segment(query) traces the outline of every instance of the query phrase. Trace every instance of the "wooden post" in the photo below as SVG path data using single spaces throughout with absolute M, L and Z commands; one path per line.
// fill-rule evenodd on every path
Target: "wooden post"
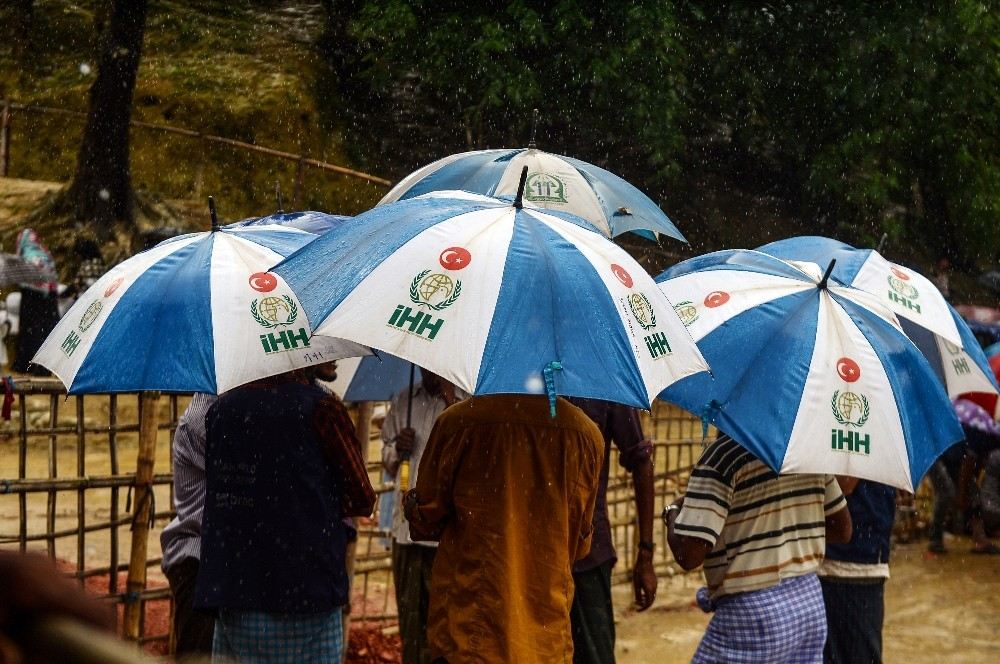
M 356 431 L 358 439 L 361 444 L 363 457 L 367 462 L 368 454 L 368 447 L 370 442 L 371 422 L 375 403 L 367 401 L 358 404 Z M 349 587 L 349 598 L 353 583 L 357 545 L 357 539 L 348 543 L 345 559 L 346 569 Z M 346 661 L 349 639 L 351 617 L 349 612 L 342 615 L 343 635 L 343 641 L 342 662 Z M 357 519 L 353 519 L 354 525 L 357 526 Z
M 296 168 L 296 174 L 295 185 L 293 195 L 293 208 L 297 210 L 301 209 L 301 199 L 303 191 L 304 179 L 305 174 L 304 171 L 305 159 L 304 155 L 300 155 Z M 362 442 L 366 444 L 366 441 L 362 440 Z
M 11 115 L 10 112 L 10 103 L 9 99 L 4 98 L 0 110 L 0 177 L 7 177 L 9 172 L 9 151 Z
M 124 604 L 124 635 L 126 639 L 139 640 L 142 621 L 142 604 L 138 595 L 146 588 L 148 536 L 153 504 L 153 479 L 158 428 L 158 410 L 160 392 L 142 392 L 140 396 L 140 425 L 133 507 L 131 549 Z

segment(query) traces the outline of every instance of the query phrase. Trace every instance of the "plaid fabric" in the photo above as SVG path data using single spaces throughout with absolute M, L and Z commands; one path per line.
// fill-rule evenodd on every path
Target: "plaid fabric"
M 214 661 L 238 662 L 244 664 L 299 664 L 340 662 L 343 648 L 343 638 L 341 608 L 318 614 L 281 614 L 221 609 L 216 621 L 212 655 Z
M 731 664 L 810 664 L 823 662 L 823 649 L 827 634 L 827 624 L 821 585 L 815 573 L 782 581 L 777 585 L 762 590 L 725 596 L 719 600 L 715 613 L 692 660 L 692 664 L 726 663 Z

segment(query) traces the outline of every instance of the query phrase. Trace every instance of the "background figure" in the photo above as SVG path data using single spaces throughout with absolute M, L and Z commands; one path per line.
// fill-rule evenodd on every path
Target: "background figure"
M 17 339 L 16 353 L 12 369 L 17 372 L 43 376 L 51 375 L 41 366 L 29 365 L 33 357 L 47 336 L 59 319 L 57 295 L 58 285 L 56 281 L 18 284 L 21 290 L 19 331 Z M 31 229 L 24 229 L 19 234 L 17 240 L 17 255 L 27 262 L 56 274 L 55 263 L 50 252 L 41 242 L 36 232 Z
M 570 402 L 583 410 L 599 428 L 605 441 L 605 447 L 594 516 L 594 531 L 590 553 L 583 559 L 576 562 L 573 568 L 575 592 L 571 612 L 575 664 L 606 664 L 615 661 L 615 638 L 614 615 L 611 591 L 611 573 L 617 559 L 612 539 L 607 502 L 609 467 L 612 441 L 620 449 L 619 462 L 632 475 L 635 495 L 639 541 L 633 573 L 633 584 L 636 604 L 641 612 L 653 604 L 657 587 L 657 580 L 653 566 L 653 523 L 654 497 L 652 455 L 652 443 L 643 436 L 638 410 L 623 405 L 594 399 L 568 398 Z
M 845 495 L 852 522 L 852 538 L 845 544 L 827 543 L 825 559 L 819 572 L 827 618 L 827 641 L 823 651 L 826 664 L 881 664 L 885 582 L 888 578 L 892 531 L 895 515 L 895 488 L 871 481 L 838 476 L 838 481 Z
M 200 562 L 202 520 L 205 500 L 205 475 L 206 415 L 218 397 L 206 394 L 196 394 L 179 420 L 172 446 L 174 500 L 177 516 L 164 528 L 160 538 L 163 555 L 161 566 L 167 578 L 174 598 L 172 618 L 176 655 L 181 656 L 194 653 L 211 653 L 215 618 L 210 614 L 194 609 L 195 586 Z
M 39 644 L 27 640 L 31 629 L 44 619 L 59 617 L 69 618 L 94 628 L 110 635 L 114 634 L 116 621 L 113 607 L 90 595 L 76 582 L 62 575 L 50 559 L 41 555 L 0 550 L 0 662 L 11 663 L 40 661 L 35 657 Z
M 308 371 L 295 371 L 241 386 L 222 394 L 207 415 L 206 490 L 199 575 L 196 586 L 196 607 L 218 610 L 212 657 L 267 663 L 339 662 L 344 647 L 341 608 L 349 601 L 345 558 L 350 529 L 342 517 L 370 515 L 375 499 L 351 420 L 342 403 L 315 385 Z
M 603 441 L 599 430 L 584 412 L 560 397 L 553 418 L 546 395 L 491 395 L 471 398 L 448 409 L 439 418 L 422 457 L 417 487 L 406 494 L 403 505 L 414 538 L 440 541 L 431 579 L 428 637 L 431 656 L 456 664 L 473 661 L 483 663 L 503 662 L 565 664 L 571 661 L 573 646 L 569 613 L 573 597 L 572 564 L 589 552 Z
M 944 533 L 949 517 L 957 512 L 954 527 L 961 529 L 968 525 L 973 542 L 970 553 L 1000 555 L 1000 549 L 989 540 L 986 521 L 1000 526 L 1000 488 L 997 477 L 1000 472 L 1000 428 L 980 405 L 963 398 L 954 400 L 956 415 L 961 423 L 965 439 L 947 450 L 932 466 L 928 473 L 934 489 L 934 498 L 932 520 L 930 525 L 928 550 L 933 553 L 945 553 Z M 978 481 L 980 469 L 985 469 L 985 478 L 981 488 Z
M 404 664 L 427 664 L 430 660 L 427 644 L 427 624 L 431 575 L 437 544 L 433 542 L 414 542 L 410 537 L 409 526 L 403 515 L 401 505 L 402 488 L 397 481 L 392 497 L 392 564 Z M 453 385 L 435 374 L 420 368 L 421 381 L 413 386 L 412 395 L 409 386 L 392 398 L 381 430 L 383 467 L 393 480 L 398 480 L 400 462 L 404 457 L 410 460 L 410 487 L 417 483 L 420 460 L 437 418 L 447 408 L 460 400 Z
M 826 635 L 826 616 L 817 571 L 823 559 L 827 542 L 847 542 L 851 534 L 851 520 L 841 489 L 833 476 L 806 474 L 779 475 L 727 435 L 722 435 L 703 451 L 692 473 L 685 496 L 666 508 L 663 515 L 668 529 L 668 542 L 678 564 L 689 572 L 703 563 L 707 587 L 698 591 L 698 605 L 714 614 L 692 661 L 698 664 L 722 662 L 756 661 L 774 664 L 821 661 Z

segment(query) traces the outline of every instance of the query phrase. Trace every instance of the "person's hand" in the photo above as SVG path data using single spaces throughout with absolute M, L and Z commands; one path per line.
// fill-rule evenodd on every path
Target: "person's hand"
M 112 607 L 88 594 L 76 583 L 62 575 L 48 558 L 38 554 L 24 554 L 6 551 L 0 553 L 0 633 L 24 617 L 58 616 L 69 617 L 109 632 L 115 632 L 116 616 Z
M 415 440 L 415 432 L 413 428 L 404 428 L 395 436 L 395 447 L 397 455 L 401 459 L 410 457 L 414 448 Z
M 410 489 L 403 495 L 402 502 L 402 506 L 405 518 L 412 523 L 414 516 L 419 505 L 418 497 L 415 489 Z
M 656 594 L 658 582 L 653 565 L 653 552 L 643 549 L 639 549 L 633 572 L 633 586 L 635 603 L 639 612 L 647 609 L 653 604 Z

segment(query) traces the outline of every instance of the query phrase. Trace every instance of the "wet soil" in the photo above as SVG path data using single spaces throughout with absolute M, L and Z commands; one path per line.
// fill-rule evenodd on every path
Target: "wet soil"
M 1000 557 L 969 554 L 970 544 L 968 538 L 956 537 L 947 541 L 948 553 L 941 555 L 927 554 L 925 540 L 895 546 L 892 554 L 891 577 L 886 586 L 886 613 L 883 633 L 885 662 L 912 664 L 1000 662 Z M 618 610 L 617 651 L 619 664 L 646 663 L 670 664 L 690 661 L 710 617 L 691 603 L 698 584 L 697 577 L 686 581 L 662 579 L 656 603 L 648 612 L 637 613 L 630 609 Z M 615 607 L 627 607 L 630 598 L 626 587 L 619 586 L 615 591 Z

